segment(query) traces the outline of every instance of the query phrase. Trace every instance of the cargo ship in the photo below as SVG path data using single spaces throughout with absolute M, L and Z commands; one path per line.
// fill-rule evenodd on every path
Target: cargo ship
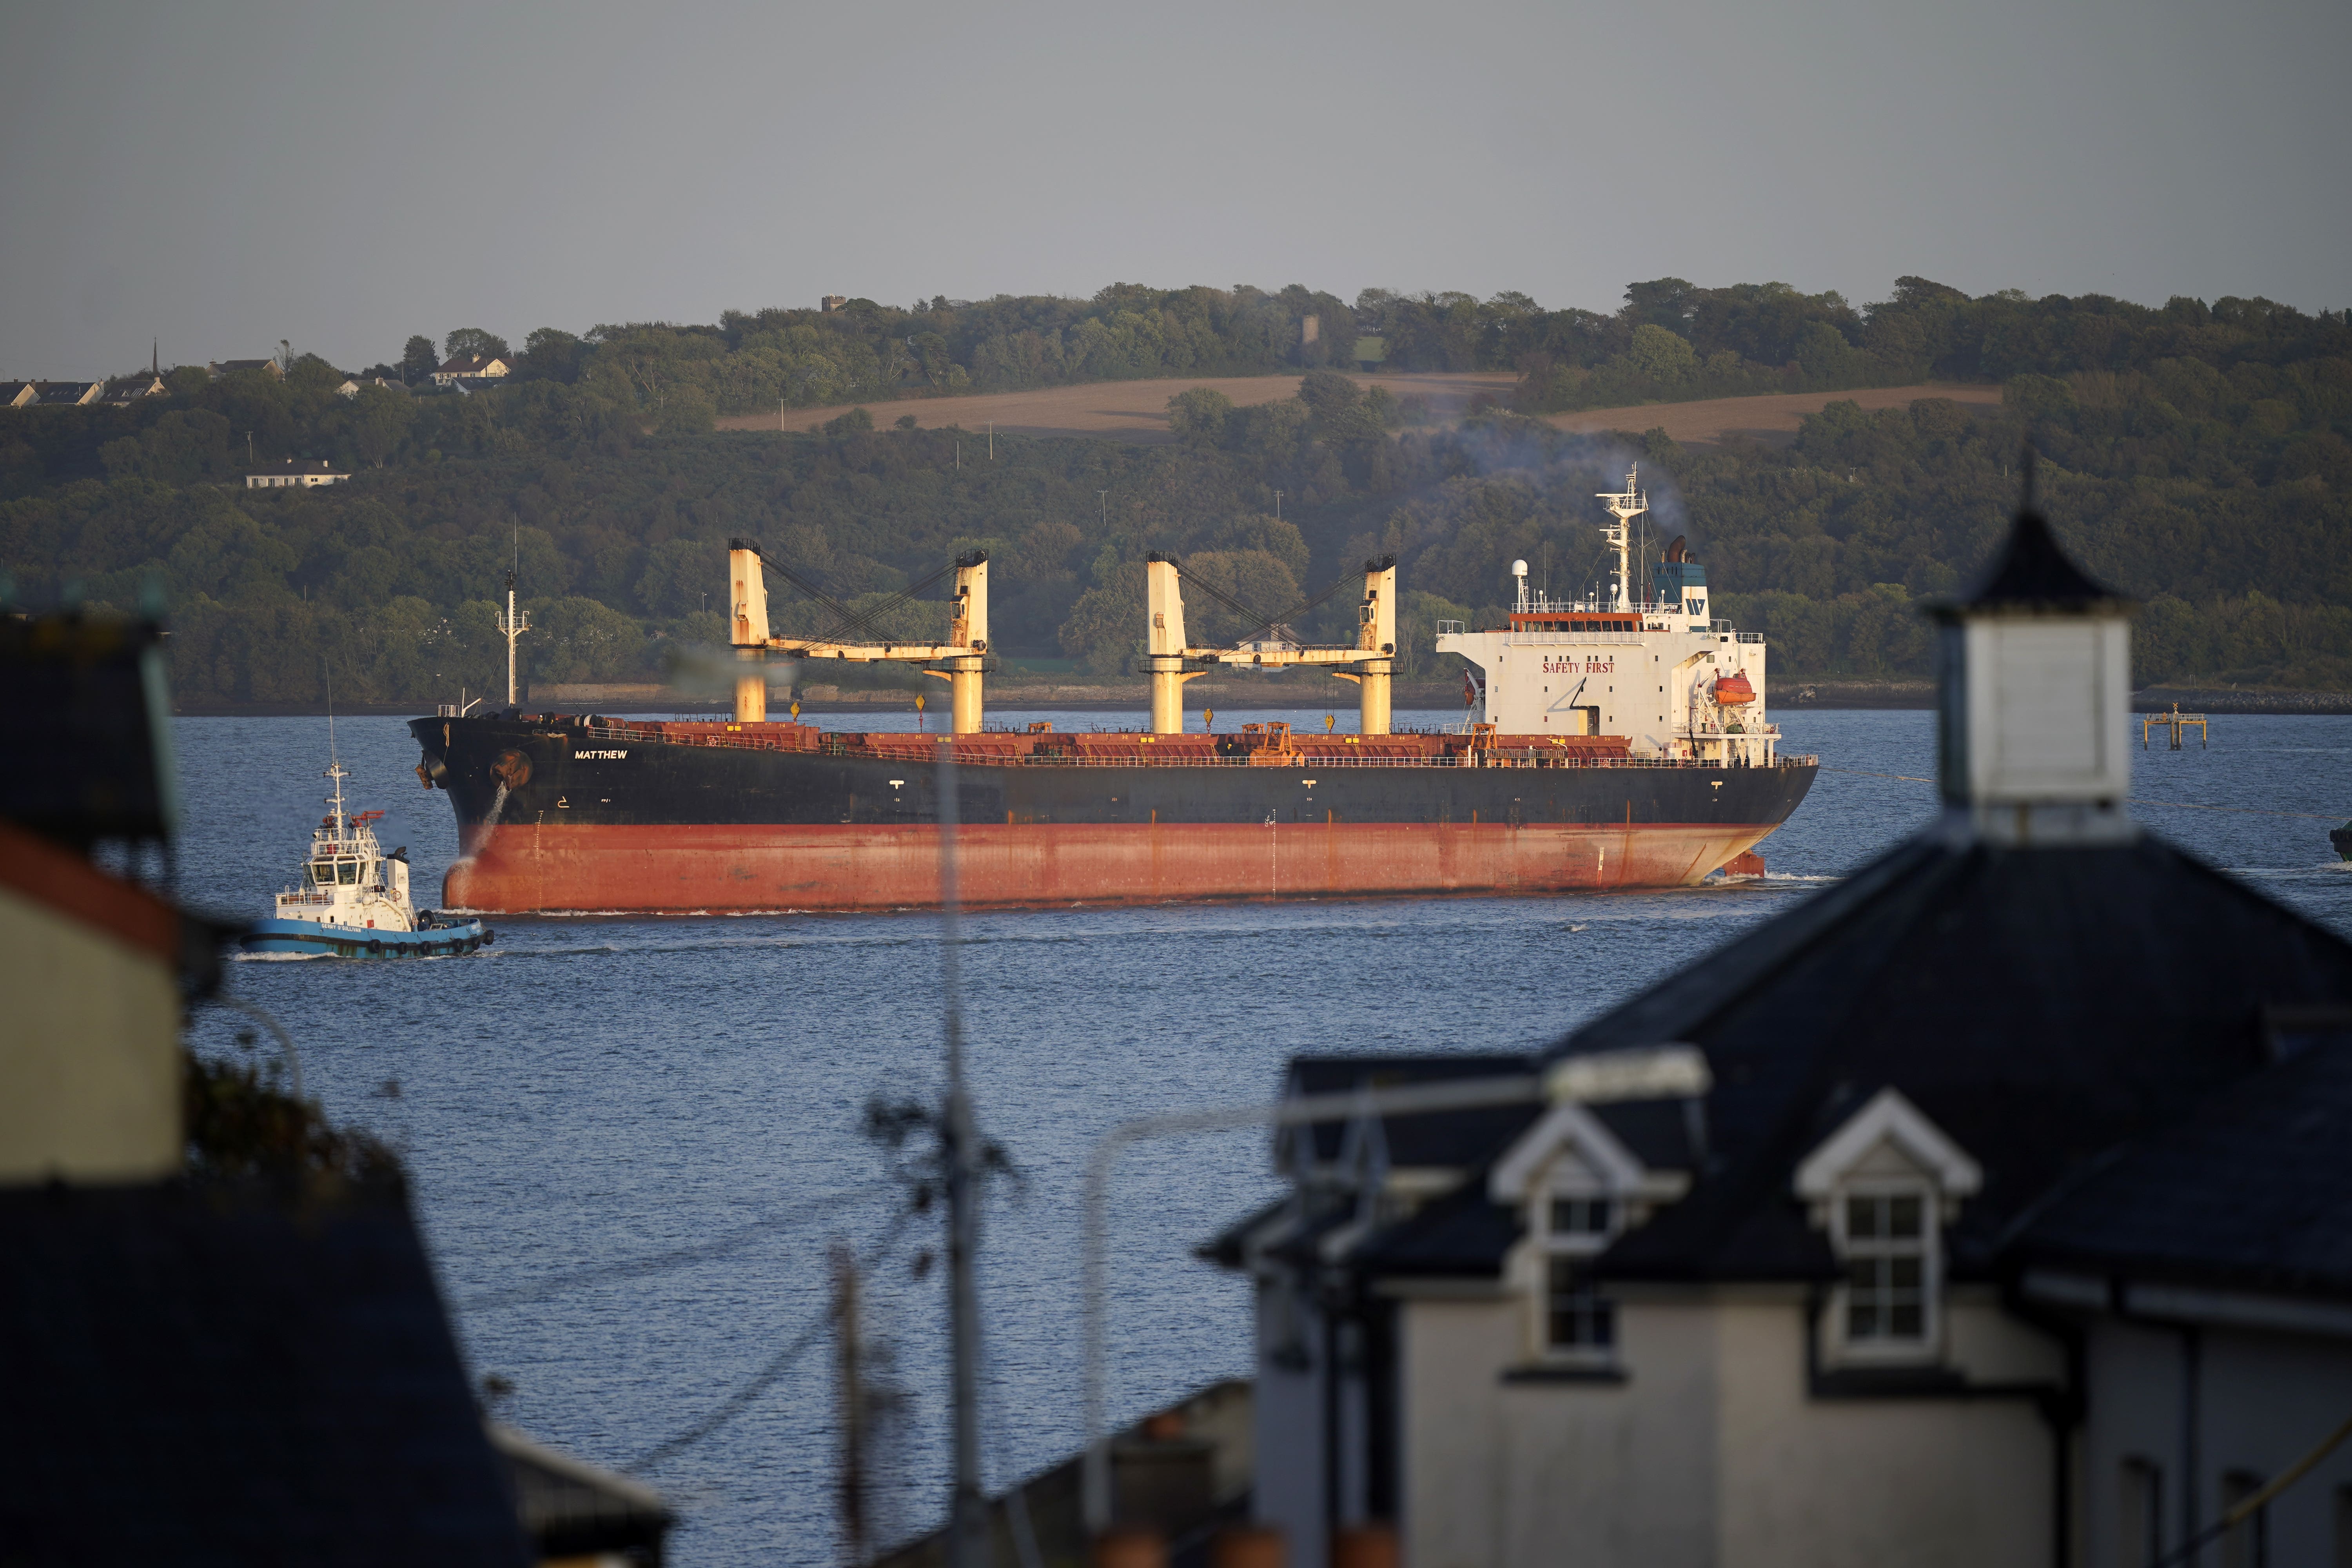
M 729 552 L 737 684 L 731 721 L 659 721 L 517 710 L 415 720 L 421 782 L 449 793 L 461 829 L 461 855 L 445 879 L 444 906 L 475 910 L 674 912 L 924 908 L 941 900 L 940 834 L 951 789 L 961 899 L 975 907 L 1550 892 L 1685 886 L 1740 862 L 1796 808 L 1816 775 L 1815 757 L 1783 754 L 1767 712 L 1766 645 L 1708 616 L 1704 570 L 1676 540 L 1643 595 L 1634 590 L 1626 539 L 1646 503 L 1631 474 L 1624 492 L 1606 496 L 1616 571 L 1605 592 L 1563 601 L 1530 590 L 1521 561 L 1507 626 L 1480 631 L 1442 623 L 1434 647 L 1466 660 L 1465 711 L 1458 729 L 1392 732 L 1396 563 L 1366 562 L 1353 643 L 1304 646 L 1273 617 L 1262 636 L 1223 647 L 1193 646 L 1184 635 L 1184 587 L 1224 598 L 1160 554 L 1147 563 L 1150 729 L 1119 732 L 988 728 L 982 698 L 988 653 L 986 557 L 956 561 L 950 634 L 939 644 L 893 643 L 744 539 Z M 950 684 L 950 733 L 851 732 L 767 719 L 768 661 L 911 661 Z M 1272 722 L 1214 734 L 1186 727 L 1182 684 L 1232 666 L 1321 668 L 1359 686 L 1359 733 L 1307 735 Z M 821 638 L 770 636 L 766 579 L 772 570 L 813 595 L 840 623 Z

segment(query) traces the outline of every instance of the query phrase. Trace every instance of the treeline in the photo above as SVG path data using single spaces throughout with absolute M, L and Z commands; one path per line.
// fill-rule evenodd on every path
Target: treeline
M 512 563 L 536 622 L 522 654 L 537 681 L 649 679 L 723 637 L 724 542 L 749 533 L 839 597 L 873 604 L 967 548 L 992 552 L 997 647 L 1009 658 L 1066 658 L 1100 673 L 1131 668 L 1141 637 L 1143 554 L 1160 549 L 1271 616 L 1375 554 L 1396 553 L 1404 566 L 1406 674 L 1438 674 L 1427 643 L 1435 620 L 1500 617 L 1517 556 L 1556 592 L 1578 592 L 1604 576 L 1593 500 L 1638 459 L 1655 508 L 1645 560 L 1676 532 L 1697 547 L 1724 612 L 1772 637 L 1781 675 L 1921 675 L 1932 662 L 1918 602 L 1956 590 L 1989 551 L 2015 504 L 2021 441 L 2041 446 L 2044 507 L 2094 572 L 2145 601 L 2137 661 L 2144 679 L 2352 686 L 2352 342 L 2340 321 L 2270 307 L 2139 311 L 2107 301 L 1968 300 L 1915 290 L 1911 310 L 1942 321 L 1934 352 L 2009 367 L 2002 409 L 1983 418 L 1940 399 L 1871 414 L 1834 403 L 1788 447 L 1679 448 L 1661 436 L 1580 438 L 1496 407 L 1452 430 L 1405 429 L 1398 400 L 1326 370 L 1305 373 L 1296 399 L 1238 408 L 1205 387 L 1173 399 L 1171 446 L 997 437 L 995 461 L 957 460 L 955 432 L 881 428 L 862 411 L 807 437 L 705 432 L 546 376 L 474 396 L 338 395 L 325 366 L 298 362 L 287 375 L 180 374 L 153 408 L 0 413 L 0 460 L 19 489 L 0 504 L 0 565 L 20 597 L 131 605 L 152 584 L 173 607 L 178 692 L 192 704 L 315 701 L 324 662 L 353 700 L 424 703 L 491 687 L 504 668 L 489 604 Z M 235 487 L 246 446 L 325 437 L 380 450 L 352 483 L 310 491 Z M 1297 630 L 1343 636 L 1346 593 Z M 1196 604 L 1202 635 L 1232 638 L 1252 630 Z M 809 609 L 779 590 L 779 623 L 814 631 Z M 909 633 L 940 615 L 934 601 L 898 613 Z M 1675 317 L 1696 335 L 1707 311 L 1693 304 Z
M 1359 340 L 1381 343 L 1386 369 L 1517 374 L 1508 405 L 1528 414 L 1697 397 L 1907 384 L 1927 377 L 2003 382 L 2021 374 L 2140 374 L 2166 363 L 2196 363 L 2224 375 L 2242 363 L 2274 367 L 2352 353 L 2342 314 L 2306 315 L 2263 299 L 2177 300 L 2154 309 L 2099 296 L 2029 298 L 2010 291 L 1975 299 L 1920 278 L 1902 278 L 1886 301 L 1856 308 L 1833 292 L 1809 295 L 1780 283 L 1702 289 L 1672 278 L 1631 284 L 1617 312 L 1544 309 L 1523 294 L 1360 292 L 1352 306 L 1305 288 L 1165 290 L 1116 283 L 1088 300 L 1006 296 L 976 303 L 939 299 L 904 310 L 857 299 L 835 310 L 727 311 L 715 325 L 641 323 L 531 331 L 520 351 L 479 328 L 410 338 L 400 358 L 373 366 L 352 395 L 337 395 L 344 374 L 314 356 L 287 354 L 283 375 L 248 369 L 215 379 L 194 366 L 170 373 L 171 395 L 120 407 L 0 411 L 0 496 L 26 494 L 77 479 L 146 478 L 175 485 L 230 479 L 257 464 L 313 458 L 358 470 L 708 431 L 719 415 L 1133 377 L 1248 375 L 1351 365 Z M 500 357 L 512 370 L 503 383 L 467 392 L 432 389 L 437 353 Z

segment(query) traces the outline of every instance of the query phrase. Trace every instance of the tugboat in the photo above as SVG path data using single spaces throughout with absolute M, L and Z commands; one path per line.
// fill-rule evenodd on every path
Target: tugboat
M 276 896 L 274 918 L 258 921 L 241 940 L 246 952 L 268 954 L 384 958 L 448 956 L 474 952 L 495 938 L 479 919 L 458 919 L 430 910 L 416 912 L 411 902 L 405 847 L 383 854 L 372 826 L 384 816 L 381 811 L 347 814 L 342 783 L 352 775 L 335 759 L 323 775 L 333 782 L 334 793 L 324 801 L 331 809 L 314 830 L 299 884 Z

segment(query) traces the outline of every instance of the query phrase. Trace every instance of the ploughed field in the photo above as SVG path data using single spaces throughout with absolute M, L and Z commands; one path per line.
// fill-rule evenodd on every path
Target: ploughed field
M 1211 387 L 1240 405 L 1278 401 L 1296 395 L 1299 377 L 1286 375 L 1215 378 L 1168 377 L 863 405 L 881 426 L 910 413 L 925 429 L 958 426 L 984 442 L 991 424 L 1000 435 L 1103 437 L 1145 444 L 1172 441 L 1167 416 L 1168 399 L 1192 387 Z M 1989 384 L 1927 384 L 1907 387 L 1777 395 L 1587 410 L 1544 416 L 1546 422 L 1564 430 L 1662 429 L 1685 444 L 1715 444 L 1736 436 L 1768 442 L 1792 437 L 1803 416 L 1818 413 L 1832 401 L 1851 400 L 1866 410 L 1900 406 L 1920 398 L 1943 397 L 1983 410 L 2000 405 L 2000 387 Z M 1457 420 L 1478 394 L 1507 400 L 1518 377 L 1508 372 L 1357 374 L 1358 384 L 1424 398 L 1436 423 Z M 722 429 L 812 431 L 857 405 L 721 417 Z

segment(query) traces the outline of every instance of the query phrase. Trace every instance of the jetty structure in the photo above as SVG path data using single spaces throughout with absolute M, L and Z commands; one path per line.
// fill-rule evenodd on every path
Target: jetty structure
M 1558 891 L 1690 885 L 1748 853 L 1803 800 L 1817 759 L 1783 752 L 1768 715 L 1765 642 L 1708 616 L 1704 569 L 1676 540 L 1646 597 L 1631 589 L 1623 535 L 1647 502 L 1630 474 L 1624 492 L 1605 495 L 1620 572 L 1607 596 L 1556 601 L 1527 588 L 1525 562 L 1513 563 L 1517 599 L 1501 629 L 1442 626 L 1434 647 L 1468 661 L 1470 706 L 1458 728 L 1399 733 L 1391 721 L 1398 568 L 1392 558 L 1364 562 L 1351 637 L 1307 645 L 1284 629 L 1321 601 L 1261 617 L 1161 553 L 1146 561 L 1145 637 L 1153 700 L 1149 731 L 1068 733 L 1037 722 L 1020 731 L 986 727 L 983 697 L 990 651 L 987 556 L 967 553 L 883 603 L 855 610 L 743 538 L 728 552 L 735 708 L 729 721 L 649 721 L 517 710 L 415 720 L 421 782 L 448 790 L 468 849 L 444 883 L 445 906 L 477 910 L 691 910 L 935 907 L 940 900 L 939 748 L 952 748 L 963 900 L 977 906 Z M 767 717 L 768 666 L 773 660 L 909 663 L 950 684 L 949 735 L 840 731 Z M 1321 668 L 1359 686 L 1359 732 L 1309 737 L 1270 722 L 1220 735 L 1185 729 L 1181 686 L 1203 672 L 1233 666 Z M 899 640 L 887 634 L 890 613 L 951 573 L 949 628 L 939 640 Z M 1186 624 L 1186 589 L 1223 601 L 1262 630 L 1225 645 L 1194 641 Z M 771 571 L 831 616 L 820 634 L 776 634 L 768 612 Z
M 1527 1568 L 1570 1559 L 1615 1568 L 1792 1568 L 1878 1563 L 2074 1564 L 2330 1560 L 2344 1548 L 2352 1426 L 2352 942 L 2142 829 L 2130 816 L 2129 605 L 2083 574 L 2029 507 L 1975 593 L 1941 611 L 1940 815 L 1885 854 L 1540 1048 L 1410 1055 L 1339 1048 L 1292 1058 L 1285 1103 L 1448 1089 L 1464 1108 L 1414 1115 L 1360 1112 L 1282 1128 L 1272 1152 L 1286 1191 L 1203 1248 L 1252 1282 L 1256 1313 L 1255 1525 L 1281 1531 L 1294 1562 L 1320 1563 L 1384 1540 L 1382 1561 Z

